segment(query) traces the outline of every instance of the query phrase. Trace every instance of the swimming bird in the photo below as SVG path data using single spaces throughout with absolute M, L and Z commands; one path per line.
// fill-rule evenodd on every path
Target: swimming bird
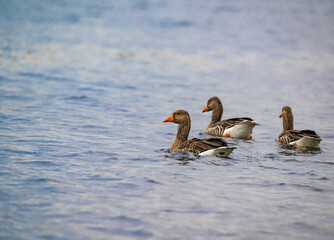
M 177 110 L 168 118 L 162 122 L 173 122 L 179 125 L 176 137 L 174 141 L 171 145 L 169 149 L 171 153 L 178 152 L 184 152 L 186 151 L 191 152 L 197 155 L 209 155 L 222 157 L 226 157 L 235 149 L 239 147 L 235 146 L 228 146 L 226 142 L 222 139 L 218 138 L 207 138 L 203 139 L 195 138 L 188 140 L 188 136 L 190 131 L 191 125 L 191 121 L 190 116 L 188 112 L 184 110 Z
M 227 119 L 220 121 L 223 113 L 223 107 L 222 103 L 218 97 L 214 96 L 209 99 L 206 106 L 202 111 L 203 113 L 205 112 L 212 111 L 212 117 L 211 121 L 207 127 L 205 131 L 208 134 L 215 136 L 224 137 L 228 137 L 242 139 L 252 139 L 252 131 L 254 127 L 257 123 L 252 119 L 248 117 L 236 118 Z
M 316 132 L 312 130 L 294 130 L 293 119 L 292 109 L 288 106 L 284 106 L 280 115 L 279 114 L 279 118 L 282 118 L 283 122 L 283 130 L 281 134 L 279 134 L 275 140 L 282 143 L 297 146 L 303 148 L 319 148 L 319 145 L 322 139 L 318 136 Z

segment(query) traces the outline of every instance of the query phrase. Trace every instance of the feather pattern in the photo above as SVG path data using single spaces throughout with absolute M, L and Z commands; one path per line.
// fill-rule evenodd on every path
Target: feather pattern
M 231 128 L 241 123 L 242 122 L 247 121 L 254 122 L 254 120 L 250 118 L 246 117 L 242 117 L 244 118 L 233 118 L 220 121 L 217 122 L 211 125 L 211 126 L 209 125 L 206 130 L 206 133 L 211 135 L 214 136 L 224 136 L 224 133 L 226 129 Z M 254 125 L 255 127 L 255 124 Z
M 228 136 L 235 138 L 247 139 L 251 138 L 252 130 L 256 124 L 254 120 L 248 117 L 237 118 L 233 118 L 222 120 L 221 119 L 223 112 L 223 105 L 218 97 L 213 97 L 208 100 L 207 105 L 202 112 L 212 111 L 212 116 L 211 121 L 207 127 L 205 131 L 209 135 L 222 137 L 227 135 L 225 134 L 228 133 Z
M 191 152 L 197 155 L 209 155 L 222 156 L 227 157 L 232 151 L 239 147 L 235 146 L 229 147 L 226 142 L 222 139 L 218 138 L 207 138 L 203 139 L 195 138 L 188 140 L 188 136 L 190 131 L 191 122 L 190 117 L 187 111 L 183 110 L 178 110 L 173 113 L 173 115 L 163 121 L 166 122 L 174 122 L 179 124 L 177 133 L 176 137 L 174 141 L 170 147 L 170 153 L 177 152 L 184 152 L 186 151 Z M 208 151 L 213 150 L 215 151 Z
M 294 130 L 293 127 L 293 116 L 291 108 L 288 106 L 284 106 L 281 113 L 279 117 L 283 119 L 283 131 L 276 137 L 275 141 L 277 141 L 286 144 L 291 144 L 296 146 L 305 147 L 310 147 L 315 148 L 319 147 L 319 144 L 322 139 L 320 137 L 315 131 L 311 130 Z
M 215 149 L 219 147 L 227 146 L 227 144 L 223 139 L 217 138 L 208 138 L 204 139 L 194 138 L 190 140 L 188 140 L 179 145 L 177 149 L 177 152 L 182 152 L 186 151 L 191 152 L 198 155 L 199 154 L 202 152 L 212 149 Z
M 311 130 L 288 130 L 281 133 L 281 134 L 277 136 L 276 140 L 285 144 L 288 144 L 292 142 L 297 141 L 303 137 L 307 136 L 310 137 L 318 139 L 320 139 L 320 136 L 317 135 L 315 131 Z

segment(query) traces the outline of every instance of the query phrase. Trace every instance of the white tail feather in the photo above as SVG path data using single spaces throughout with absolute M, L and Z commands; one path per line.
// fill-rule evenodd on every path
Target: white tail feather
M 199 155 L 202 156 L 211 156 L 224 157 L 228 157 L 229 155 L 233 150 L 239 148 L 236 146 L 229 146 L 225 147 L 220 147 L 215 149 L 211 149 L 200 153 Z
M 223 134 L 225 137 L 225 134 L 230 134 L 228 135 L 232 138 L 249 139 L 252 133 L 252 130 L 256 124 L 256 122 L 255 121 L 245 120 L 230 128 L 225 129 L 224 133 Z
M 316 138 L 308 136 L 305 136 L 299 139 L 299 140 L 288 143 L 291 145 L 294 145 L 300 147 L 315 148 L 319 148 L 319 145 L 322 139 L 320 138 Z

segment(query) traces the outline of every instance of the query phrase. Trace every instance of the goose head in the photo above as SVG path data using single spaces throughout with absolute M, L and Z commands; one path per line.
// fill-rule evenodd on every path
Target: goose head
M 292 109 L 288 106 L 284 106 L 282 109 L 281 113 L 278 117 L 283 119 L 283 129 L 284 131 L 288 130 L 292 130 L 293 128 L 293 118 Z
M 206 107 L 201 111 L 204 112 L 212 111 L 213 109 L 222 108 L 222 104 L 219 98 L 215 96 L 213 97 L 211 97 L 208 101 Z
M 164 122 L 173 122 L 179 124 L 185 124 L 190 122 L 190 116 L 188 112 L 184 110 L 177 110 L 168 118 L 163 121 Z
M 282 108 L 281 115 L 280 113 L 279 118 L 283 118 L 281 117 L 292 115 L 292 110 L 289 106 L 285 106 Z

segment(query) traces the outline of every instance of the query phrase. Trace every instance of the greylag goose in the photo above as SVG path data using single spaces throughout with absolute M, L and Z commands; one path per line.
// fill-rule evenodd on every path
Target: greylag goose
M 322 139 L 318 136 L 316 132 L 312 130 L 294 130 L 293 121 L 293 116 L 291 108 L 288 106 L 284 106 L 280 115 L 279 114 L 279 118 L 282 118 L 283 122 L 283 130 L 281 134 L 279 134 L 275 140 L 282 143 L 297 146 L 303 148 L 319 148 L 319 145 Z
M 170 153 L 179 152 L 184 152 L 186 151 L 191 152 L 197 155 L 209 155 L 221 157 L 226 157 L 235 149 L 239 147 L 235 146 L 228 146 L 226 142 L 222 139 L 218 138 L 207 138 L 203 139 L 195 138 L 188 140 L 188 136 L 190 131 L 191 125 L 191 120 L 189 115 L 187 111 L 183 110 L 177 110 L 168 118 L 162 122 L 173 122 L 179 124 L 178 129 L 176 137 L 174 141 L 170 147 Z
M 257 123 L 252 119 L 247 117 L 239 118 L 233 118 L 220 121 L 223 113 L 223 106 L 219 98 L 215 96 L 209 99 L 206 107 L 202 110 L 203 114 L 205 112 L 212 111 L 212 117 L 211 121 L 207 127 L 205 131 L 206 133 L 214 136 L 225 137 L 237 138 L 242 139 L 252 139 L 252 130 Z

